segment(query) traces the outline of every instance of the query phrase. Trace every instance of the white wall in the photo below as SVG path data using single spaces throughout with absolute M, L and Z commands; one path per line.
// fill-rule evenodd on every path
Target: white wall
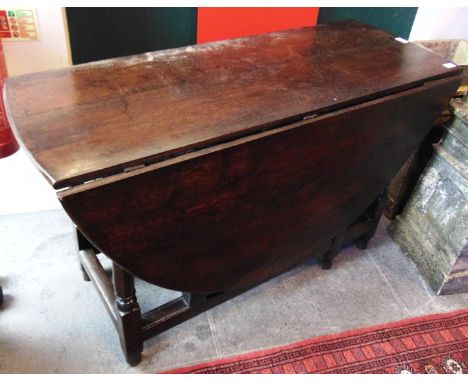
M 468 39 L 468 8 L 454 7 L 449 7 L 445 8 L 439 7 L 423 7 L 418 7 L 418 9 L 409 38 L 410 41 L 436 39 Z
M 34 41 L 3 42 L 4 51 L 8 72 L 11 76 L 69 66 L 71 62 L 69 53 L 67 28 L 63 9 L 59 7 L 36 7 L 38 20 L 39 36 L 40 40 Z M 61 208 L 54 191 L 30 161 L 22 148 L 17 152 L 9 157 L 0 159 L 0 215 L 55 209 Z
M 68 29 L 66 25 L 66 20 L 63 8 L 57 7 L 38 7 L 36 10 L 38 20 L 39 40 L 35 41 L 4 41 L 3 45 L 9 76 L 17 75 L 63 67 L 71 65 L 71 61 L 68 38 Z
M 60 209 L 61 206 L 53 189 L 46 180 L 32 164 L 24 150 L 20 149 L 18 152 L 8 157 L 0 159 L 0 215 L 4 215 L 29 212 L 45 210 Z

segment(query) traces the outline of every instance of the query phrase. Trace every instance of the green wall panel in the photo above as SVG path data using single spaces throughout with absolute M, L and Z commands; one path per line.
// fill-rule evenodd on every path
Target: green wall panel
M 361 21 L 384 30 L 396 36 L 402 37 L 408 39 L 417 11 L 417 7 L 341 7 L 337 8 L 321 7 L 319 12 L 318 23 L 323 23 L 347 19 L 353 19 Z
M 197 8 L 73 8 L 66 8 L 67 18 L 70 40 L 72 59 L 74 64 L 146 52 L 172 48 L 189 45 L 196 43 L 197 25 Z

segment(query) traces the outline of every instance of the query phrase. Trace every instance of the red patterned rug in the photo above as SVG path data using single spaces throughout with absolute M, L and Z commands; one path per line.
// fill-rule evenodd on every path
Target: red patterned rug
M 468 309 L 456 312 L 426 316 L 368 328 L 348 331 L 343 333 L 310 339 L 289 345 L 227 358 L 174 370 L 167 372 L 172 374 L 201 373 L 322 373 L 440 373 L 448 374 L 468 372 Z

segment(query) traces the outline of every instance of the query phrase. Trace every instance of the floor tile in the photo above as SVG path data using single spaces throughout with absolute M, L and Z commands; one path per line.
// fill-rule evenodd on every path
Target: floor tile
M 285 308 L 290 311 L 294 311 L 296 320 L 292 321 L 296 326 L 301 338 L 322 334 L 320 329 L 315 326 L 308 326 L 304 319 L 310 317 L 318 317 L 320 323 L 329 327 L 333 331 L 341 331 L 358 326 L 371 325 L 378 322 L 389 321 L 405 317 L 406 313 L 403 307 L 385 281 L 365 253 L 353 247 L 344 248 L 334 262 L 332 269 L 323 271 L 318 265 L 310 266 L 306 264 L 294 270 L 290 277 L 284 280 L 284 290 L 289 294 L 285 299 L 288 303 Z M 308 300 L 307 304 L 301 303 Z
M 284 325 L 288 323 L 280 313 L 278 306 L 281 302 L 277 296 L 283 287 L 279 279 L 274 279 L 251 290 L 212 309 L 208 312 L 211 320 L 215 338 L 221 356 L 240 353 L 246 351 L 275 345 L 279 341 L 284 344 L 288 339 L 282 335 Z
M 425 281 L 413 263 L 402 253 L 397 244 L 392 241 L 386 232 L 389 224 L 389 220 L 383 219 L 374 237 L 370 242 L 368 250 L 366 252 L 379 269 L 384 277 L 396 292 L 398 297 L 411 316 L 415 316 L 433 313 L 436 311 L 445 311 L 457 309 L 468 308 L 468 294 L 460 294 L 449 296 L 437 296 Z
M 223 356 L 245 352 L 250 350 L 268 347 L 274 344 L 282 344 L 328 333 L 333 333 L 352 328 L 396 320 L 407 317 L 407 313 L 390 289 L 375 266 L 365 253 L 351 247 L 343 251 L 336 259 L 332 270 L 322 270 L 315 261 L 310 261 L 250 292 L 220 306 L 210 312 L 215 330 L 215 337 Z

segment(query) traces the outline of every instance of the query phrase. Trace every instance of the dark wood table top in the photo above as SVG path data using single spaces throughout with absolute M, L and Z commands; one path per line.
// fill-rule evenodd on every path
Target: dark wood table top
M 306 115 L 330 111 L 419 85 L 428 80 L 450 76 L 462 69 L 442 67 L 445 60 L 417 46 L 399 42 L 385 32 L 357 22 L 341 22 L 175 49 L 113 59 L 61 69 L 9 78 L 5 90 L 7 113 L 17 135 L 44 174 L 55 188 L 62 188 L 117 173 L 136 165 L 146 164 L 257 131 L 300 120 Z

